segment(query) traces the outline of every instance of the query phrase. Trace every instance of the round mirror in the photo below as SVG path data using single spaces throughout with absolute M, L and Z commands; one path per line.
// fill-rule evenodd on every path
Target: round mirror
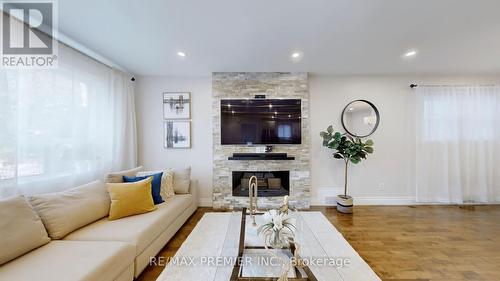
M 377 108 L 370 102 L 365 100 L 356 100 L 349 103 L 344 109 L 342 113 L 341 119 L 342 125 L 345 130 L 349 135 L 360 138 L 370 136 L 377 129 L 380 119 L 379 113 Z

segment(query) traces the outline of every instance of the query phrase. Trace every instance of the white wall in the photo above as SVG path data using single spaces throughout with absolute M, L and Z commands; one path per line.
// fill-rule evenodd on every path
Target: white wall
M 340 115 L 344 107 L 351 101 L 357 99 L 367 99 L 376 105 L 380 113 L 381 119 L 380 124 L 376 132 L 368 138 L 373 139 L 375 152 L 367 157 L 368 159 L 356 165 L 350 165 L 349 176 L 349 192 L 358 204 L 411 204 L 414 200 L 415 195 L 414 176 L 414 167 L 415 151 L 413 145 L 413 105 L 412 98 L 414 91 L 409 88 L 410 83 L 425 84 L 490 84 L 500 82 L 500 75 L 495 76 L 442 77 L 432 76 L 420 77 L 410 76 L 311 76 L 310 80 L 311 120 L 311 142 L 312 204 L 319 205 L 330 203 L 329 197 L 343 192 L 343 178 L 344 166 L 343 162 L 332 158 L 330 150 L 322 146 L 319 132 L 326 129 L 328 125 L 332 124 L 336 130 L 343 131 L 340 120 Z
M 136 92 L 137 129 L 138 133 L 138 154 L 139 164 L 143 165 L 148 169 L 154 169 L 172 167 L 181 167 L 190 165 L 192 169 L 192 178 L 197 186 L 201 200 L 202 205 L 211 205 L 212 187 L 212 170 L 211 103 L 211 78 L 179 78 L 149 76 L 145 77 L 137 77 Z M 191 103 L 191 149 L 163 149 L 163 115 L 162 92 L 186 91 L 191 92 L 192 105 Z
M 343 162 L 333 158 L 329 149 L 323 147 L 319 132 L 325 130 L 331 123 L 335 130 L 343 131 L 340 120 L 340 115 L 344 107 L 351 101 L 357 99 L 365 99 L 371 101 L 379 110 L 381 119 L 378 129 L 370 138 L 374 140 L 374 154 L 368 156 L 367 160 L 357 165 L 350 165 L 349 175 L 349 193 L 357 200 L 361 197 L 369 198 L 374 197 L 409 199 L 414 193 L 407 181 L 409 176 L 410 166 L 408 138 L 406 129 L 407 125 L 407 109 L 409 90 L 408 80 L 382 77 L 373 78 L 357 77 L 318 77 L 312 76 L 310 82 L 311 108 L 311 158 L 312 184 L 314 188 L 312 192 L 313 204 L 325 204 L 324 196 L 334 196 L 342 192 L 344 179 L 343 178 L 344 166 Z
M 357 165 L 351 165 L 349 173 L 349 193 L 354 196 L 356 204 L 409 204 L 414 201 L 413 168 L 414 151 L 411 144 L 411 127 L 412 92 L 409 87 L 410 83 L 431 84 L 487 84 L 500 82 L 500 76 L 439 77 L 391 76 L 320 76 L 310 75 L 311 172 L 312 180 L 311 201 L 314 206 L 331 203 L 328 198 L 341 192 L 343 185 L 343 162 L 332 158 L 330 151 L 322 146 L 319 132 L 325 129 L 331 123 L 336 130 L 341 130 L 340 115 L 346 104 L 355 99 L 366 99 L 372 101 L 380 111 L 381 121 L 377 132 L 371 136 L 375 143 L 375 152 L 365 161 Z M 139 77 L 136 89 L 136 103 L 138 122 L 139 148 L 139 162 L 149 168 L 192 165 L 193 179 L 197 180 L 201 195 L 201 203 L 208 206 L 211 202 L 212 154 L 211 119 L 211 78 Z M 162 144 L 162 103 L 161 94 L 165 91 L 192 91 L 192 149 L 184 150 L 165 150 Z

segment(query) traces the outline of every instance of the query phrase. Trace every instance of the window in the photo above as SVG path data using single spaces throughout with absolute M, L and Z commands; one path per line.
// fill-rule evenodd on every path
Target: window
M 416 102 L 416 124 L 415 169 L 416 195 L 418 202 L 462 203 L 467 202 L 498 202 L 500 198 L 500 175 L 496 164 L 500 161 L 497 149 L 500 144 L 500 88 L 493 86 L 431 86 L 418 88 L 415 92 Z
M 434 93 L 421 96 L 421 116 L 422 120 L 421 125 L 421 129 L 422 139 L 429 141 L 440 141 L 455 142 L 459 140 L 480 141 L 486 141 L 494 138 L 496 125 L 495 119 L 496 111 L 498 110 L 494 95 L 486 93 L 480 93 L 465 87 L 457 87 L 456 91 L 449 93 L 447 91 Z
M 135 141 L 128 141 L 135 138 L 135 117 L 127 117 L 134 115 L 133 94 L 129 77 L 91 59 L 61 44 L 59 48 L 59 64 L 57 69 L 24 71 L 10 70 L 1 70 L 0 75 L 1 102 L 0 107 L 1 126 L 0 135 L 0 197 L 7 196 L 18 192 L 27 194 L 54 191 L 73 187 L 94 180 L 103 178 L 104 174 L 112 169 L 120 169 L 122 164 L 130 165 L 121 160 L 128 155 L 122 151 L 131 146 L 135 146 Z M 135 160 L 135 147 L 131 154 Z M 130 135 L 125 135 L 130 131 L 134 132 Z
M 292 126 L 289 124 L 282 124 L 278 125 L 278 138 L 283 139 L 291 139 L 292 137 Z

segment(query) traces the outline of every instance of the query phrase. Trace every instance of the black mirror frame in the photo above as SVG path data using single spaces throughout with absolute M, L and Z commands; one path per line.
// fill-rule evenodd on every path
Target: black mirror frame
M 348 103 L 344 108 L 341 115 L 341 122 L 344 129 L 346 133 L 354 137 L 360 138 L 364 138 L 369 136 L 373 134 L 376 130 L 377 129 L 380 122 L 380 116 L 379 112 L 377 108 L 374 104 L 367 100 L 361 99 L 357 99 L 359 100 L 354 100 Z M 370 105 L 374 110 L 377 118 L 376 123 L 374 127 L 370 133 L 366 135 L 359 136 L 352 133 L 347 130 L 346 126 L 345 126 L 343 118 L 344 114 L 349 106 L 350 105 L 355 102 L 364 102 Z

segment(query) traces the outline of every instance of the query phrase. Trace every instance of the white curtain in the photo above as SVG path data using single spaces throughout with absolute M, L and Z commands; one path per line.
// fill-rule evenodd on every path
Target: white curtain
M 424 202 L 457 203 L 488 202 L 500 202 L 500 86 L 419 86 L 416 91 L 416 189 L 417 201 Z
M 113 145 L 112 147 L 113 151 L 112 164 L 113 170 L 123 170 L 135 167 L 137 163 L 137 142 L 136 123 L 133 82 L 130 81 L 131 77 L 117 70 L 112 70 L 112 80 L 111 89 L 113 101 L 112 104 L 114 108 L 113 109 Z
M 60 43 L 57 69 L 43 70 L 0 70 L 0 126 L 0 198 L 18 193 L 25 194 L 41 193 L 62 190 L 97 179 L 102 179 L 106 172 L 136 166 L 136 134 L 133 86 L 129 76 L 108 67 Z

